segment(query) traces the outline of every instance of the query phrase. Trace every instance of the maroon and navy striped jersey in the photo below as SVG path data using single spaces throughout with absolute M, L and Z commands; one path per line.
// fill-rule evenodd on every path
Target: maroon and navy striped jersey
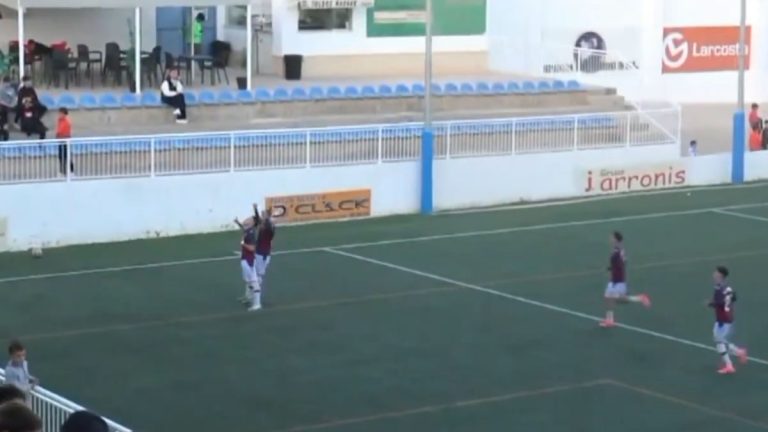
M 272 244 L 275 234 L 275 227 L 273 223 L 270 219 L 265 219 L 258 231 L 256 246 L 256 254 L 267 257 L 271 254 Z
M 241 260 L 245 260 L 249 265 L 253 266 L 255 261 L 255 252 L 252 251 L 245 247 L 245 245 L 256 246 L 256 233 L 254 228 L 250 228 L 245 230 L 243 236 L 241 250 Z
M 735 293 L 731 287 L 724 284 L 716 284 L 714 290 L 712 303 L 711 301 L 709 305 L 715 309 L 715 314 L 716 322 L 721 323 L 732 323 L 734 319 L 733 302 L 734 304 L 736 298 Z
M 626 257 L 624 249 L 620 246 L 616 246 L 610 256 L 609 270 L 611 275 L 611 283 L 626 283 Z

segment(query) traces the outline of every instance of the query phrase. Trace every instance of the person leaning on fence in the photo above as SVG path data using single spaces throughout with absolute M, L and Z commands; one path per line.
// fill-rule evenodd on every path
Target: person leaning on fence
M 42 432 L 42 424 L 41 420 L 24 402 L 13 401 L 0 405 L 0 432 Z
M 72 136 L 72 127 L 67 108 L 63 107 L 59 109 L 59 117 L 57 122 L 56 137 L 57 139 L 61 140 L 58 146 L 59 169 L 62 175 L 67 175 L 67 161 L 69 158 L 69 168 L 70 172 L 74 172 L 74 165 L 70 148 L 69 140 Z
M 5 370 L 5 382 L 15 386 L 27 394 L 31 392 L 37 384 L 38 380 L 30 374 L 27 360 L 26 359 L 26 350 L 20 341 L 14 340 L 9 344 L 8 351 L 10 358 Z
M 60 432 L 109 432 L 108 425 L 104 419 L 94 414 L 87 411 L 78 411 L 71 414 L 63 424 L 61 425 Z
M 161 99 L 163 103 L 173 108 L 177 123 L 187 123 L 186 106 L 186 101 L 183 92 L 183 86 L 180 81 L 178 75 L 178 70 L 174 69 L 169 69 L 166 74 L 166 78 L 161 85 Z
M 11 113 L 15 114 L 16 110 L 18 89 L 16 84 L 12 83 L 10 77 L 7 76 L 3 78 L 2 88 L 0 86 L 0 141 L 5 141 L 9 140 L 9 122 Z

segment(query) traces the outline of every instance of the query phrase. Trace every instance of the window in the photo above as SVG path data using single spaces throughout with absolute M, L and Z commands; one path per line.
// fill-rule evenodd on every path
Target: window
M 247 18 L 247 6 L 228 6 L 226 10 L 226 24 L 231 27 L 240 27 L 244 28 L 246 26 Z
M 353 9 L 348 9 L 300 9 L 298 26 L 300 31 L 329 30 L 351 30 L 352 26 Z

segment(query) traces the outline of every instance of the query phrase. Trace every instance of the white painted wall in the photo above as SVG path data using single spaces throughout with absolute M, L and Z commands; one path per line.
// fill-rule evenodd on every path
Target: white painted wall
M 298 32 L 298 9 L 295 1 L 285 0 L 272 0 L 272 10 L 274 25 L 274 34 L 273 51 L 275 55 L 293 54 L 312 55 L 355 55 L 401 53 L 424 53 L 424 37 L 367 38 L 366 11 L 363 7 L 355 9 L 351 30 L 315 31 Z M 487 50 L 487 36 L 455 36 L 453 37 L 434 37 L 434 52 L 454 52 L 483 51 Z
M 0 186 L 0 217 L 7 220 L 7 246 L 13 250 L 22 250 L 38 243 L 57 245 L 111 241 L 206 232 L 231 229 L 231 218 L 249 211 L 250 203 L 272 196 L 362 188 L 372 188 L 372 213 L 377 216 L 418 211 L 419 205 L 419 164 L 415 162 L 288 170 L 257 171 L 229 174 L 198 175 L 35 184 Z M 52 208 L 57 208 L 55 221 L 48 217 Z M 189 191 L 194 191 L 194 197 L 190 198 Z
M 36 244 L 59 245 L 100 242 L 217 231 L 231 228 L 231 219 L 247 210 L 252 201 L 261 201 L 268 196 L 299 194 L 369 187 L 372 191 L 372 212 L 374 216 L 417 212 L 420 200 L 420 163 L 405 162 L 304 169 L 292 169 L 201 175 L 9 185 L 0 187 L 0 218 L 7 221 L 6 247 L 12 250 L 22 250 Z M 677 145 L 669 145 L 529 155 L 463 158 L 435 161 L 435 205 L 439 210 L 583 196 L 595 193 L 586 191 L 588 172 L 606 170 L 645 173 L 686 170 L 684 186 L 728 183 L 730 176 L 730 156 L 725 154 L 681 159 Z M 750 179 L 768 178 L 768 152 L 748 155 L 747 170 Z M 55 222 L 47 217 L 52 207 L 58 209 Z M 195 190 L 194 199 L 189 199 L 189 190 Z
M 542 74 L 542 64 L 552 59 L 561 59 L 567 62 L 572 58 L 572 47 L 579 35 L 588 31 L 595 31 L 604 37 L 609 52 L 625 60 L 637 62 L 641 73 L 623 72 L 606 72 L 565 76 L 593 84 L 617 87 L 622 94 L 635 98 L 673 100 L 679 102 L 732 102 L 736 99 L 737 75 L 736 71 L 677 74 L 661 74 L 663 49 L 662 36 L 664 27 L 722 25 L 735 27 L 739 22 L 739 2 L 732 0 L 644 0 L 640 1 L 622 0 L 539 0 L 535 3 L 524 0 L 491 0 L 489 6 L 489 20 L 488 25 L 491 65 L 494 70 Z M 764 84 L 768 69 L 768 54 L 762 47 L 768 46 L 768 3 L 762 0 L 748 0 L 748 24 L 752 26 L 752 52 L 751 67 L 746 78 L 746 92 L 748 100 L 763 101 L 768 100 L 768 86 Z
M 25 35 L 27 39 L 38 40 L 46 44 L 56 41 L 65 40 L 73 47 L 80 43 L 88 45 L 90 49 L 103 51 L 107 42 L 115 42 L 126 48 L 130 45 L 127 19 L 133 21 L 134 9 L 108 9 L 86 8 L 84 9 L 28 9 L 25 15 Z M 156 42 L 155 8 L 142 10 L 142 49 L 151 50 Z M 16 16 L 10 15 L 0 21 L 0 49 L 7 52 L 8 42 L 18 38 L 18 26 Z

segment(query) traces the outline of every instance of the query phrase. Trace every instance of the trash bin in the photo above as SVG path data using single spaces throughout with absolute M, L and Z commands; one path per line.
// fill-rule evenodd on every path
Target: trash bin
M 237 77 L 236 80 L 238 90 L 246 90 L 247 88 L 247 78 L 245 77 Z
M 302 70 L 303 56 L 294 54 L 292 55 L 284 55 L 284 76 L 286 80 L 301 80 Z

